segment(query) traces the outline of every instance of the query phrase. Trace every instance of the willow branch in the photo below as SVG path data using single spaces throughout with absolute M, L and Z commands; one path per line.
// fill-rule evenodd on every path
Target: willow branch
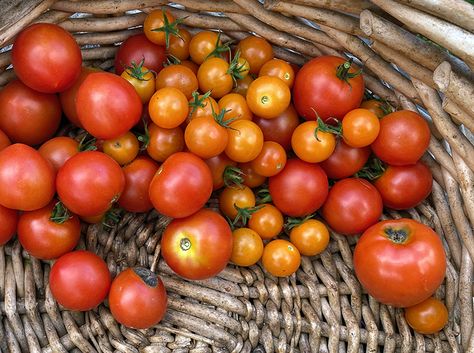
M 464 159 L 456 153 L 453 153 L 453 157 L 458 174 L 459 184 L 462 196 L 464 203 L 465 210 L 468 217 L 472 226 L 474 226 L 474 174 L 473 169 L 469 167 Z
M 376 7 L 367 0 L 353 0 L 349 1 L 345 0 L 334 0 L 330 1 L 324 0 L 293 0 L 294 3 L 308 6 L 328 9 L 342 12 L 351 13 L 357 15 L 364 9 L 375 9 Z
M 229 13 L 227 12 L 245 14 L 252 13 L 246 8 L 242 7 L 230 0 L 221 0 L 217 1 L 209 0 L 177 0 L 173 3 L 177 3 L 194 10 L 213 12 L 220 12 Z
M 474 70 L 474 34 L 462 28 L 418 10 L 391 0 L 372 0 L 372 2 L 403 23 L 413 31 L 421 34 L 429 38 L 435 42 L 443 46 L 462 59 Z
M 79 18 L 69 18 L 58 24 L 69 32 L 105 32 L 121 30 L 136 26 L 142 25 L 147 14 L 142 13 L 138 13 L 118 17 L 100 18 L 89 17 Z
M 94 45 L 102 45 L 113 44 L 122 42 L 131 36 L 136 34 L 143 33 L 142 28 L 136 28 L 134 29 L 129 29 L 120 31 L 108 32 L 88 33 L 74 34 L 77 43 L 82 46 L 87 44 Z
M 162 5 L 166 5 L 167 1 L 161 0 L 120 0 L 122 1 L 105 0 L 87 1 L 89 0 L 77 1 L 59 0 L 52 5 L 51 9 L 59 11 L 74 13 L 104 14 L 112 14 L 123 13 L 130 10 L 139 10 L 144 8 Z
M 450 114 L 454 122 L 458 124 L 462 124 L 468 129 L 472 132 L 474 132 L 474 117 L 471 116 L 457 105 L 457 103 L 445 96 L 443 99 L 442 106 L 444 110 Z

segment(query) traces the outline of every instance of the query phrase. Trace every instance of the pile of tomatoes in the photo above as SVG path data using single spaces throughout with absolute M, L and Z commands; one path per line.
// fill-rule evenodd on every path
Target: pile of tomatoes
M 159 323 L 166 310 L 166 291 L 160 279 L 147 268 L 126 269 L 112 280 L 104 260 L 89 251 L 74 251 L 80 237 L 80 221 L 105 224 L 121 210 L 144 213 L 154 209 L 171 220 L 161 237 L 161 254 L 171 269 L 184 279 L 199 280 L 215 276 L 231 262 L 242 267 L 259 263 L 273 276 L 284 277 L 297 272 L 302 256 L 315 256 L 326 250 L 330 237 L 329 229 L 348 236 L 364 233 L 356 246 L 354 261 L 356 273 L 369 293 L 384 303 L 405 307 L 417 304 L 432 295 L 444 277 L 446 262 L 441 242 L 432 230 L 412 220 L 379 222 L 384 206 L 399 210 L 415 207 L 431 193 L 432 172 L 419 160 L 427 148 L 431 134 L 425 119 L 411 111 L 393 112 L 387 103 L 373 99 L 363 101 L 365 90 L 362 76 L 351 60 L 327 56 L 312 59 L 301 68 L 274 57 L 272 47 L 265 39 L 251 35 L 232 46 L 222 42 L 218 32 L 202 31 L 192 36 L 168 11 L 151 11 L 144 23 L 144 33 L 132 36 L 122 43 L 115 57 L 115 74 L 81 66 L 81 51 L 71 34 L 52 24 L 34 24 L 19 33 L 12 50 L 12 62 L 17 78 L 0 91 L 0 237 L 3 245 L 16 233 L 24 249 L 41 260 L 53 260 L 49 284 L 56 300 L 69 310 L 90 310 L 107 298 L 113 316 L 128 327 L 143 328 Z M 76 138 L 56 136 L 63 115 L 82 131 Z

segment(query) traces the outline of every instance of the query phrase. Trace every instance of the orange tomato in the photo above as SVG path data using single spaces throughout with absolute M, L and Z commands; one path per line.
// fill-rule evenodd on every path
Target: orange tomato
M 267 271 L 274 276 L 279 277 L 285 277 L 289 276 L 297 271 L 301 262 L 301 256 L 297 248 L 290 242 L 282 239 L 278 239 L 270 242 L 265 246 L 262 257 L 262 264 Z
M 235 264 L 239 266 L 249 266 L 253 265 L 260 260 L 263 252 L 264 247 L 263 242 L 259 235 L 251 229 L 247 228 L 238 228 L 233 231 L 233 246 L 232 253 L 230 261 Z
M 289 87 L 281 80 L 279 78 L 267 76 L 260 76 L 249 85 L 246 98 L 247 103 L 251 111 L 256 115 L 260 117 L 269 119 L 277 117 L 287 109 L 291 100 L 291 93 Z

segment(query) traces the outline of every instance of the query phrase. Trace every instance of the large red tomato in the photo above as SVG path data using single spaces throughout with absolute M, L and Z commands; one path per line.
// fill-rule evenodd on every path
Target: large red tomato
M 87 217 L 99 215 L 107 211 L 113 203 L 118 200 L 125 186 L 125 178 L 121 168 L 112 158 L 102 152 L 94 151 L 87 151 L 74 155 L 58 170 L 56 182 L 58 195 L 67 208 L 78 215 Z
M 161 244 L 161 253 L 164 259 L 171 269 L 180 276 L 188 279 L 197 280 L 207 279 L 216 275 L 224 269 L 231 258 L 233 241 L 232 232 L 226 220 L 219 214 L 213 211 L 206 209 L 203 209 L 188 217 L 180 219 L 174 219 L 167 227 L 162 235 Z
M 274 204 L 282 213 L 292 217 L 299 217 L 311 214 L 320 208 L 326 199 L 328 192 L 328 180 L 326 174 L 319 165 L 302 161 L 299 159 L 289 159 L 282 171 L 276 175 L 269 178 L 269 191 Z
M 354 267 L 356 275 L 369 294 L 382 303 L 399 307 L 408 307 L 419 303 L 431 296 L 443 281 L 446 270 L 446 256 L 439 236 L 430 227 L 410 219 L 400 219 L 382 221 L 367 229 L 359 240 L 354 251 Z
M 7 147 L 0 152 L 0 204 L 5 207 L 18 210 L 28 211 L 38 209 L 47 205 L 53 197 L 55 192 L 55 172 L 51 164 L 39 154 L 40 153 L 31 147 L 23 144 L 14 144 Z
M 61 117 L 61 107 L 57 96 L 52 94 L 42 93 L 35 91 L 18 80 L 13 80 L 4 87 L 0 92 L 0 129 L 4 131 L 12 142 L 17 142 L 34 146 L 42 143 L 54 135 L 60 123 Z
M 47 93 L 54 93 L 63 91 L 71 86 L 78 77 L 81 71 L 82 59 L 80 48 L 71 34 L 59 26 L 54 24 L 46 23 L 38 23 L 30 26 L 21 31 L 14 41 L 12 52 L 12 62 L 16 74 L 26 85 L 37 91 Z
M 52 266 L 49 278 L 49 285 L 53 296 L 57 302 L 69 310 L 80 311 L 85 311 L 93 309 L 105 299 L 109 291 L 111 280 L 111 276 L 108 267 L 104 260 L 97 255 L 89 251 L 77 250 L 66 254 L 60 257 Z
M 0 205 L 0 246 L 5 244 L 13 237 L 15 233 L 17 228 L 18 218 L 18 211 L 7 208 Z
M 83 127 L 93 136 L 102 139 L 109 139 L 116 138 L 124 134 L 134 126 L 140 120 L 142 112 L 142 103 L 140 98 L 133 87 L 128 81 L 121 77 L 107 72 L 98 72 L 89 74 L 79 88 L 76 97 L 76 109 L 79 120 Z
M 337 182 L 332 186 L 325 203 L 322 208 L 322 214 L 329 226 L 337 232 L 346 235 L 355 235 L 364 231 L 379 220 L 383 210 L 382 198 L 377 190 L 371 183 L 364 179 L 356 178 L 347 178 Z
M 353 109 L 358 108 L 362 100 L 364 92 L 364 83 L 362 75 L 356 75 L 358 69 L 354 67 L 351 63 L 342 58 L 333 56 L 320 56 L 306 63 L 298 72 L 295 79 L 292 95 L 296 110 L 298 111 L 299 115 L 308 120 L 316 120 L 316 113 L 321 119 L 326 120 L 331 117 L 342 120 L 345 114 Z
M 150 199 L 156 210 L 165 215 L 174 218 L 186 217 L 194 213 L 203 207 L 211 195 L 213 188 L 213 180 L 211 172 L 209 168 L 203 160 L 191 153 L 187 152 L 177 152 L 169 157 L 160 167 L 150 183 L 149 192 Z
M 167 302 L 167 295 L 166 290 L 162 281 L 156 274 L 145 268 L 138 267 L 133 269 L 129 268 L 121 272 L 113 281 L 111 285 L 108 299 L 111 312 L 114 318 L 122 324 L 128 327 L 139 329 L 145 329 L 155 325 L 160 322 L 166 312 Z

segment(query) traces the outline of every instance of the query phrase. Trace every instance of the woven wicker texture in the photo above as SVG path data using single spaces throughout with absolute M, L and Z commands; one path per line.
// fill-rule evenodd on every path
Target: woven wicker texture
M 352 55 L 363 63 L 366 87 L 399 109 L 423 110 L 433 130 L 428 152 L 422 159 L 430 166 L 435 180 L 432 193 L 423 204 L 402 214 L 387 210 L 383 216 L 387 218 L 411 217 L 433 227 L 441 237 L 447 254 L 448 264 L 445 281 L 434 295 L 444 301 L 449 311 L 449 323 L 438 335 L 417 335 L 406 323 L 402 310 L 382 305 L 364 293 L 353 271 L 352 252 L 356 239 L 331 233 L 331 243 L 325 252 L 313 258 L 304 257 L 297 273 L 289 278 L 279 279 L 267 274 L 259 264 L 245 269 L 230 265 L 217 277 L 203 281 L 185 281 L 175 276 L 160 257 L 160 236 L 168 220 L 154 212 L 147 214 L 128 214 L 109 232 L 96 225 L 83 225 L 83 235 L 79 247 L 94 251 L 105 259 L 113 275 L 127 267 L 138 265 L 155 269 L 168 289 L 169 305 L 165 319 L 156 327 L 146 330 L 132 330 L 119 325 L 112 317 L 106 303 L 89 312 L 81 313 L 64 310 L 54 300 L 48 287 L 50 263 L 29 257 L 15 239 L 0 249 L 0 352 L 140 352 L 145 353 L 270 352 L 474 352 L 473 270 L 474 264 L 474 138 L 474 84 L 472 72 L 474 68 L 474 6 L 463 0 L 437 2 L 424 0 L 322 0 L 266 1 L 263 5 L 257 0 L 178 0 L 171 3 L 158 0 L 59 0 L 2 0 L 0 18 L 0 87 L 15 77 L 10 65 L 10 45 L 15 35 L 28 24 L 36 22 L 53 22 L 72 32 L 81 46 L 85 64 L 111 70 L 117 45 L 132 34 L 138 33 L 148 11 L 165 6 L 178 17 L 184 18 L 184 24 L 193 33 L 202 28 L 223 30 L 225 39 L 240 39 L 253 32 L 266 38 L 273 44 L 276 56 L 298 64 L 321 54 Z

